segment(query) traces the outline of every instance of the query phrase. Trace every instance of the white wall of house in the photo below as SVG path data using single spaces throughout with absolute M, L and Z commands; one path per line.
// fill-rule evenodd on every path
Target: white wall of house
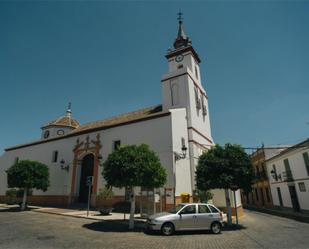
M 309 173 L 306 169 L 305 160 L 304 162 L 303 153 L 309 153 L 309 147 L 305 147 L 303 148 L 295 148 L 282 153 L 266 161 L 266 165 L 271 187 L 271 191 L 273 202 L 275 206 L 280 206 L 279 198 L 277 190 L 278 186 L 281 192 L 283 207 L 292 208 L 292 203 L 288 185 L 295 185 L 298 201 L 302 210 L 309 210 Z M 275 180 L 271 175 L 271 171 L 273 170 L 273 165 L 275 165 L 276 170 L 277 174 L 283 178 L 285 170 L 284 161 L 286 159 L 288 159 L 293 178 L 293 181 L 288 183 L 282 179 Z M 300 183 L 305 185 L 305 191 L 301 191 L 299 184 Z

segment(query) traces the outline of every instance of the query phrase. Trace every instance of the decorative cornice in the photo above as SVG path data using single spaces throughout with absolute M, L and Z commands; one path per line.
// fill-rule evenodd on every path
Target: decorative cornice
M 192 127 L 188 127 L 188 130 L 191 129 L 207 140 L 209 142 L 213 144 L 213 141 L 209 138 L 196 129 L 197 128 Z
M 180 74 L 166 78 L 161 80 L 161 82 L 164 82 L 174 78 L 176 78 L 180 76 L 188 75 L 192 81 L 194 85 L 198 88 L 203 96 L 205 96 L 205 97 L 208 101 L 208 96 L 206 94 L 205 90 L 201 88 L 201 87 L 190 74 L 191 73 L 186 72 L 181 74 Z

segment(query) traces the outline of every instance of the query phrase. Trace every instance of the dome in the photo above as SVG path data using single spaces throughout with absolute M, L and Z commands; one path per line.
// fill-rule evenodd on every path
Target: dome
M 71 117 L 65 116 L 63 116 L 59 118 L 53 121 L 52 121 L 45 125 L 45 127 L 48 126 L 66 126 L 74 128 L 74 129 L 79 127 L 79 122 Z
M 62 116 L 57 119 L 50 122 L 43 126 L 43 128 L 44 128 L 48 127 L 53 126 L 70 127 L 74 129 L 79 127 L 80 125 L 78 121 L 72 118 L 71 104 L 70 102 L 67 110 L 65 116 Z

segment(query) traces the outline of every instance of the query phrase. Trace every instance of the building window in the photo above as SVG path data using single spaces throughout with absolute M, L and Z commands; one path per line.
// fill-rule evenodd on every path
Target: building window
M 204 96 L 203 95 L 201 96 L 202 102 L 202 111 L 204 116 L 208 115 L 207 114 L 207 110 L 204 100 Z
M 306 187 L 304 182 L 299 182 L 298 184 L 300 192 L 306 192 Z
M 19 161 L 19 157 L 15 157 L 14 164 L 17 164 Z
M 173 105 L 178 105 L 179 94 L 178 91 L 178 86 L 175 82 L 172 86 L 172 105 L 175 106 Z
M 52 162 L 57 162 L 58 160 L 58 151 L 53 151 L 52 156 Z
M 177 69 L 179 69 L 183 68 L 183 64 L 179 64 L 177 67 Z
M 309 174 L 309 159 L 308 152 L 304 152 L 306 153 L 303 153 L 303 157 L 305 164 L 305 165 L 307 171 L 308 176 Z
M 283 204 L 282 197 L 280 187 L 277 187 L 277 191 L 279 202 L 279 204 L 282 208 Z
M 113 149 L 114 151 L 118 149 L 119 149 L 119 148 L 121 145 L 121 141 L 119 140 L 117 140 L 113 142 Z
M 195 74 L 197 79 L 199 79 L 197 66 L 195 66 Z
M 269 189 L 270 188 L 266 187 L 265 190 L 267 201 L 267 202 L 271 202 L 270 196 Z
M 195 93 L 195 97 L 196 107 L 198 110 L 201 109 L 201 103 L 199 97 L 198 90 L 196 86 L 194 89 Z
M 285 175 L 284 173 L 285 180 L 290 181 L 294 180 L 293 179 L 292 173 L 290 167 L 289 161 L 290 160 L 286 159 L 284 161 L 285 171 Z
M 258 190 L 256 187 L 255 190 L 256 201 L 259 201 Z

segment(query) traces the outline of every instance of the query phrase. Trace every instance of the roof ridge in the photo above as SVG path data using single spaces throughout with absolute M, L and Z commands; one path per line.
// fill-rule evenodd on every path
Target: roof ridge
M 110 117 L 103 119 L 98 120 L 89 122 L 81 125 L 79 126 L 81 127 L 98 122 L 108 121 L 111 120 L 115 119 L 131 114 L 137 113 L 148 110 L 152 110 L 159 107 L 162 107 L 162 104 L 157 104 L 159 105 L 149 106 L 151 107 L 142 108 L 137 110 L 124 113 L 120 114 Z

